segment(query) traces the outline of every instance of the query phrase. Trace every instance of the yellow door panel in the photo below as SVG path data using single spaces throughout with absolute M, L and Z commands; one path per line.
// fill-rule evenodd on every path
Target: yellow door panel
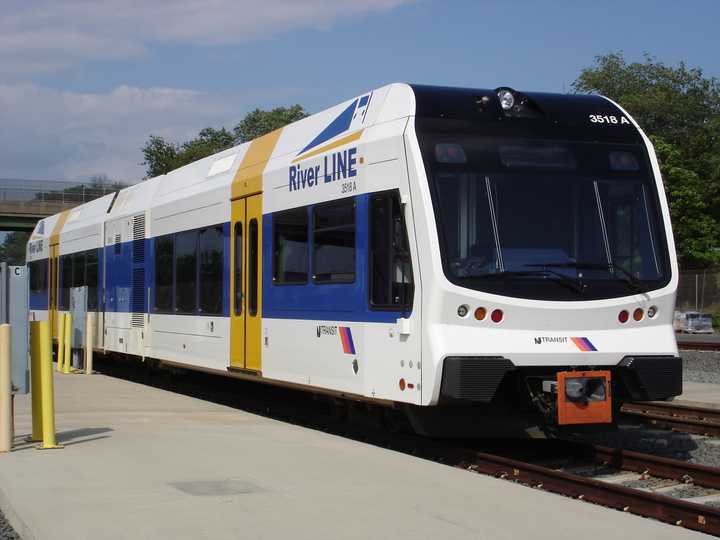
M 246 253 L 246 295 L 247 299 L 246 304 L 247 308 L 245 333 L 246 341 L 245 358 L 247 370 L 261 371 L 262 319 L 262 195 L 255 195 L 247 198 L 246 215 L 247 230 Z
M 59 276 L 59 260 L 58 256 L 59 248 L 57 244 L 50 247 L 49 256 L 49 295 L 48 314 L 51 336 L 54 338 L 57 334 L 56 326 L 57 310 L 58 280 Z
M 58 290 L 59 284 L 59 252 L 60 234 L 70 214 L 70 210 L 64 210 L 59 216 L 51 232 L 49 242 L 49 251 L 50 295 L 48 309 L 48 318 L 50 326 L 50 331 L 53 338 L 57 336 L 57 331 L 56 327 L 57 321 Z
M 246 272 L 244 267 L 246 258 L 245 254 L 246 210 L 246 199 L 232 200 L 231 217 L 231 246 L 230 315 L 231 319 L 230 350 L 230 367 L 245 368 L 245 288 L 244 281 Z

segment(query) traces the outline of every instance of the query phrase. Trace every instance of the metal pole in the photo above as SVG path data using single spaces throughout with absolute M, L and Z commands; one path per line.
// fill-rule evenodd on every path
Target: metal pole
M 64 354 L 63 373 L 67 374 L 71 373 L 71 363 L 72 343 L 71 339 L 72 335 L 72 315 L 66 312 L 65 317 L 64 340 Z
M 42 444 L 37 448 L 42 449 L 47 449 L 62 448 L 62 446 L 57 444 L 55 431 L 53 373 L 52 367 L 51 342 L 49 325 L 49 321 L 39 321 L 40 337 L 41 364 L 42 410 L 43 418 L 42 422 L 43 430 L 43 439 Z
M 42 410 L 41 387 L 41 349 L 39 321 L 32 321 L 30 326 L 31 338 L 31 394 L 32 416 L 32 434 L 29 440 L 34 442 L 38 442 L 42 441 Z
M 13 430 L 12 397 L 10 338 L 10 324 L 2 324 L 0 327 L 0 452 L 11 452 L 13 443 Z
M 698 280 L 699 276 L 696 272 L 695 277 L 695 311 L 698 311 Z
M 95 312 L 86 311 L 85 348 L 85 359 L 84 363 L 85 369 L 85 374 L 88 375 L 92 374 L 93 370 L 93 354 L 94 332 L 94 324 Z

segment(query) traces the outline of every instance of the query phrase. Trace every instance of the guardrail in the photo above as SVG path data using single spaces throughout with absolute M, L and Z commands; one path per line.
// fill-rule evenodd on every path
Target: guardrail
M 0 202 L 17 203 L 50 202 L 64 204 L 78 204 L 96 199 L 119 189 L 117 185 L 100 186 L 61 182 L 30 181 L 6 179 L 0 179 Z

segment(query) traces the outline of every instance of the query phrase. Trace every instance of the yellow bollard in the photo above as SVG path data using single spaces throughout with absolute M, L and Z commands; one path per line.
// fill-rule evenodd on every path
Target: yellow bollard
M 93 373 L 93 360 L 94 326 L 95 312 L 86 312 L 85 345 L 85 355 L 84 360 L 85 374 L 88 375 Z
M 58 316 L 58 329 L 57 327 L 58 338 L 57 361 L 56 368 L 58 372 L 62 372 L 64 359 L 64 348 L 65 342 L 64 338 L 65 324 L 65 314 L 61 312 Z
M 2 324 L 0 327 L 0 452 L 11 452 L 13 443 L 13 432 L 12 395 L 10 331 L 10 324 Z
M 41 370 L 40 321 L 34 321 L 30 323 L 31 341 L 31 393 L 32 415 L 32 434 L 29 440 L 35 442 L 40 442 L 42 439 L 42 412 L 41 389 Z
M 63 373 L 68 374 L 72 372 L 71 365 L 72 343 L 71 339 L 72 337 L 72 316 L 69 312 L 65 316 L 64 343 L 64 356 Z
M 41 373 L 42 415 L 43 439 L 42 444 L 37 447 L 39 449 L 48 449 L 63 448 L 56 443 L 54 407 L 53 371 L 52 365 L 50 329 L 48 321 L 40 321 L 39 334 L 41 358 Z

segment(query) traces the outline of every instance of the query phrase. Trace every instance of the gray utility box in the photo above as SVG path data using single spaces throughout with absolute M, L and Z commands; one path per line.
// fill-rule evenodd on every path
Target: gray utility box
M 72 362 L 72 366 L 78 369 L 84 367 L 82 357 L 78 349 L 84 349 L 85 345 L 86 324 L 87 310 L 87 287 L 75 287 L 70 289 L 70 312 L 72 316 L 71 343 L 71 348 L 73 349 Z
M 29 390 L 29 321 L 27 266 L 9 266 L 3 261 L 0 265 L 0 324 L 11 324 L 11 332 L 12 384 L 14 393 L 28 394 Z

